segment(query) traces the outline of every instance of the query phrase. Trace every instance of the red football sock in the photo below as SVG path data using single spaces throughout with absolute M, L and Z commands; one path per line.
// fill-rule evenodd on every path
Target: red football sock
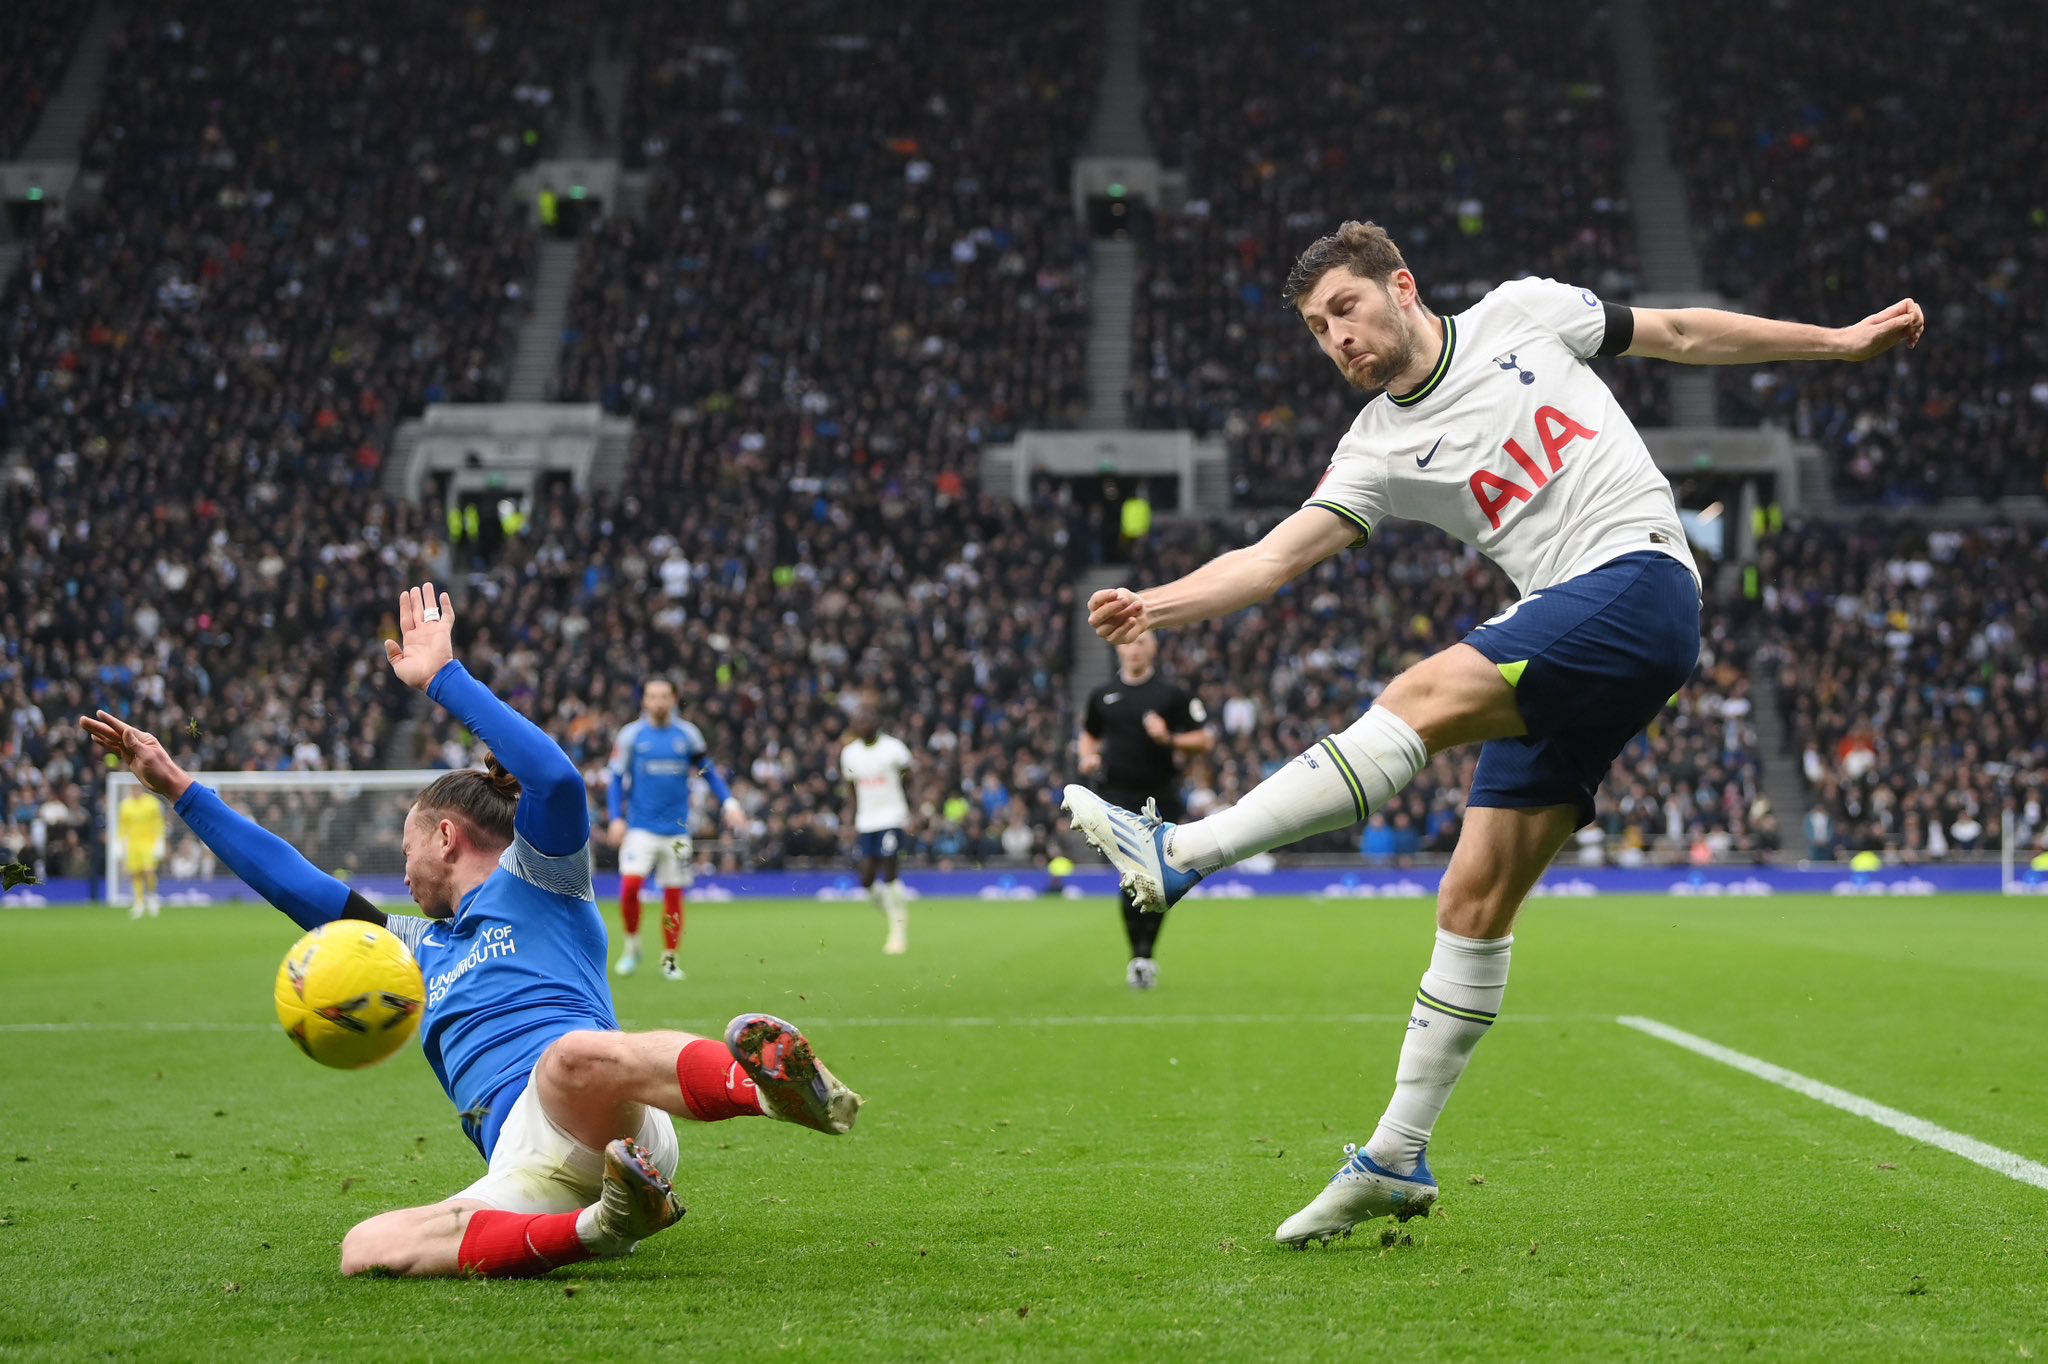
M 679 946 L 684 926 L 684 900 L 682 887 L 664 887 L 663 940 L 667 951 L 675 952 Z
M 710 1122 L 743 1116 L 759 1116 L 761 1111 L 757 1089 L 723 1044 L 706 1039 L 696 1039 L 682 1047 L 677 1059 L 677 1074 L 683 1100 L 690 1115 L 698 1121 Z
M 457 1255 L 461 1271 L 489 1277 L 530 1277 L 591 1258 L 591 1251 L 583 1245 L 576 1228 L 579 1211 L 550 1214 L 529 1214 L 482 1209 L 471 1214 Z
M 622 880 L 620 907 L 624 928 L 627 936 L 638 936 L 641 919 L 640 893 L 643 881 L 641 876 L 627 875 Z

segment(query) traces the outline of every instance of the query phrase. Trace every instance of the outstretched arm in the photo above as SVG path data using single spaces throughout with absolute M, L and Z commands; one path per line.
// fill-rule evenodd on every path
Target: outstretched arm
M 343 917 L 364 918 L 382 924 L 386 917 L 337 879 L 315 868 L 296 848 L 224 803 L 215 791 L 197 782 L 175 762 L 156 737 L 101 709 L 94 718 L 81 717 L 80 725 L 102 750 L 119 758 L 147 789 L 174 802 L 174 809 L 193 831 L 241 880 L 307 930 Z
M 1290 515 L 1255 544 L 1224 553 L 1188 575 L 1163 586 L 1138 592 L 1121 587 L 1096 592 L 1089 601 L 1091 628 L 1112 644 L 1128 643 L 1148 631 L 1219 617 L 1265 600 L 1302 573 L 1358 540 L 1359 528 L 1321 507 L 1306 507 Z
M 588 803 L 580 772 L 561 749 L 542 730 L 497 697 L 454 659 L 452 651 L 453 612 L 451 598 L 428 583 L 401 593 L 399 608 L 401 641 L 385 640 L 387 656 L 400 681 L 423 691 L 483 740 L 506 770 L 519 779 L 522 788 L 514 823 L 519 835 L 543 855 L 563 857 L 587 845 L 590 835 Z
M 1697 365 L 1743 364 L 1793 360 L 1868 360 L 1902 343 L 1915 347 L 1925 331 L 1925 315 L 1917 303 L 1909 297 L 1848 327 L 1832 328 L 1776 320 L 1709 308 L 1662 309 L 1633 308 L 1634 338 L 1624 354 Z
M 700 753 L 698 759 L 698 770 L 702 773 L 714 796 L 720 801 L 723 821 L 729 829 L 738 829 L 743 827 L 746 821 L 745 809 L 737 802 L 729 785 L 708 753 Z

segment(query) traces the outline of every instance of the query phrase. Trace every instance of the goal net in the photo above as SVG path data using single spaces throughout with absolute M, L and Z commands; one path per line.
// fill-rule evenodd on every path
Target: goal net
M 403 860 L 400 850 L 404 817 L 421 790 L 444 770 L 377 770 L 357 771 L 193 772 L 194 779 L 216 789 L 227 803 L 301 851 L 315 867 L 337 875 L 372 897 L 403 895 Z M 254 898 L 254 894 L 166 807 L 164 853 L 157 867 L 163 896 L 189 902 Z M 129 895 L 127 865 L 120 837 L 119 802 L 142 791 L 136 779 L 126 771 L 109 774 L 106 793 L 107 842 L 104 868 L 108 901 L 120 903 Z

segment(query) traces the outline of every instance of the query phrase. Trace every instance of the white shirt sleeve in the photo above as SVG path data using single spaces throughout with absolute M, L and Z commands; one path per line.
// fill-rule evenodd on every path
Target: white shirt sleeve
M 1606 337 L 1606 312 L 1599 296 L 1589 289 L 1547 278 L 1529 277 L 1503 284 L 1495 291 L 1546 330 L 1558 336 L 1574 354 L 1589 360 L 1597 354 Z
M 1363 544 L 1382 519 L 1392 514 L 1386 483 L 1386 461 L 1382 454 L 1367 450 L 1354 430 L 1342 438 L 1327 470 L 1303 506 L 1322 508 L 1340 517 L 1358 532 L 1354 545 Z

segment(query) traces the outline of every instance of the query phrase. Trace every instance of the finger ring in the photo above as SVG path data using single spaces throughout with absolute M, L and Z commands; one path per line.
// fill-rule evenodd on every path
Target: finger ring
M 423 613 L 422 619 L 426 621 L 436 621 L 440 619 L 442 614 L 438 607 L 428 607 Z

